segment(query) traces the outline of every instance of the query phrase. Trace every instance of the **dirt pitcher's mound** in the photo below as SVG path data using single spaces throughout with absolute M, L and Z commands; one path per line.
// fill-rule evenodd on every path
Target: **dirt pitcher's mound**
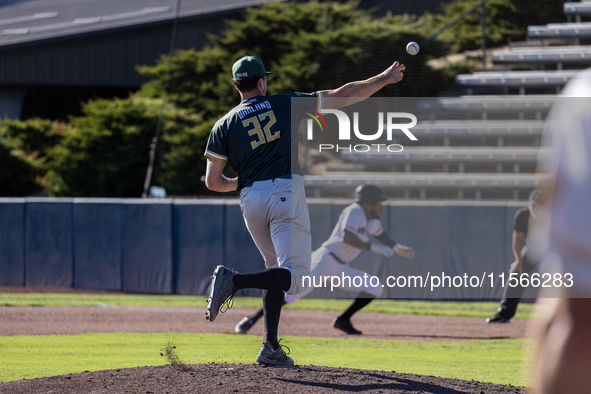
M 206 364 L 200 365 L 143 367 L 92 372 L 3 383 L 0 383 L 0 393 L 22 394 L 35 393 L 103 393 L 107 394 L 120 393 L 325 393 L 348 392 L 379 393 L 429 393 L 434 394 L 487 393 L 531 393 L 531 389 L 471 381 L 377 371 L 371 371 L 313 366 L 299 366 L 288 368 L 266 368 L 255 365 L 229 364 Z

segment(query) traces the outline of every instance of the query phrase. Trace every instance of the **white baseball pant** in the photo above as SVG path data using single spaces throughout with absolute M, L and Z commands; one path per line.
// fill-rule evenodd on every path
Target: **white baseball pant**
M 305 198 L 303 178 L 298 175 L 293 175 L 293 179 L 277 179 L 254 182 L 252 186 L 242 189 L 240 196 L 240 204 L 243 216 L 247 227 L 268 268 L 274 268 L 279 267 L 287 269 L 291 272 L 291 284 L 288 294 L 297 294 L 303 291 L 302 284 L 302 277 L 310 274 L 311 246 L 310 223 L 308 209 Z
M 327 249 L 321 247 L 312 254 L 312 270 L 310 274 L 313 283 L 319 284 L 324 283 L 322 278 L 326 277 L 335 276 L 342 278 L 343 276 L 351 278 L 351 282 L 347 281 L 341 281 L 339 288 L 351 292 L 365 292 L 379 298 L 383 291 L 383 287 L 380 281 L 374 288 L 367 280 L 367 284 L 361 282 L 361 286 L 353 286 L 353 277 L 363 277 L 366 273 L 347 264 L 343 264 L 339 262 L 331 255 Z M 316 287 L 307 287 L 302 292 L 296 295 L 285 294 L 284 300 L 288 303 L 291 304 L 304 297 L 314 290 Z M 330 278 L 327 282 L 330 287 Z M 314 276 L 317 279 L 314 281 Z

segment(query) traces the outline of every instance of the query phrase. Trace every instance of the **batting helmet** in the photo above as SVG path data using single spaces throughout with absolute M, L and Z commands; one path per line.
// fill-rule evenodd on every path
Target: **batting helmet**
M 383 196 L 382 192 L 380 188 L 374 185 L 359 185 L 355 190 L 355 196 L 356 202 L 362 203 L 366 203 L 370 205 L 374 205 L 381 201 L 387 200 L 387 198 Z

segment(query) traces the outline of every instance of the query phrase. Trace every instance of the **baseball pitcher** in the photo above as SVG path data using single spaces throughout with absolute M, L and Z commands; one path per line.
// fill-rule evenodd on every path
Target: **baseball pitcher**
M 234 63 L 232 69 L 233 83 L 240 95 L 241 102 L 214 125 L 208 141 L 205 153 L 207 160 L 205 183 L 209 189 L 220 192 L 238 191 L 240 195 L 240 204 L 246 225 L 264 260 L 266 269 L 257 273 L 242 274 L 220 265 L 215 268 L 206 313 L 207 319 L 213 322 L 224 303 L 231 300 L 235 292 L 241 289 L 254 288 L 263 289 L 263 305 L 265 320 L 265 331 L 261 349 L 256 359 L 260 365 L 293 365 L 293 360 L 284 353 L 277 339 L 277 331 L 285 292 L 292 295 L 302 292 L 302 276 L 310 274 L 311 246 L 309 216 L 305 198 L 303 179 L 297 167 L 292 168 L 291 118 L 301 114 L 291 114 L 291 97 L 309 97 L 316 100 L 316 108 L 337 108 L 361 101 L 388 84 L 402 80 L 404 67 L 396 62 L 383 72 L 366 80 L 348 83 L 336 89 L 309 93 L 296 93 L 267 96 L 267 72 L 260 58 L 253 56 L 245 56 Z M 222 174 L 227 162 L 239 175 L 235 178 L 229 178 Z

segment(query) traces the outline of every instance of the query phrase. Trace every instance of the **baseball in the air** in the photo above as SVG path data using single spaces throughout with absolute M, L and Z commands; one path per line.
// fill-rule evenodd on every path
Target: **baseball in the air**
M 406 52 L 413 56 L 419 53 L 419 45 L 415 42 L 409 42 L 406 47 Z

